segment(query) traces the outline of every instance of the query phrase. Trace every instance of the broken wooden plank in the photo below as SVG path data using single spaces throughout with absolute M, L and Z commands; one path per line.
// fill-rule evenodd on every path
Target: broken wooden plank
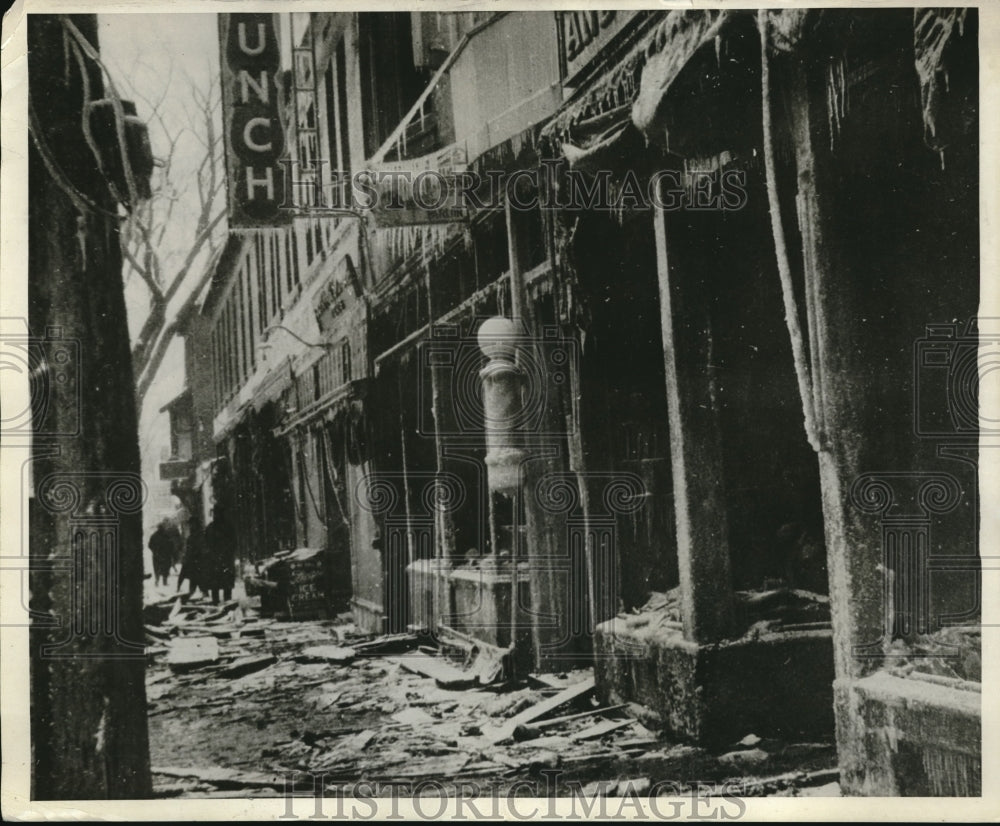
M 661 744 L 660 740 L 654 736 L 651 737 L 640 736 L 615 741 L 615 747 L 624 751 L 636 751 L 645 752 Z
M 373 656 L 385 654 L 398 654 L 413 650 L 420 642 L 420 637 L 414 634 L 401 633 L 386 635 L 364 642 L 355 643 L 353 647 L 359 656 Z
M 145 632 L 152 637 L 162 640 L 167 640 L 171 639 L 173 635 L 171 630 L 156 625 L 146 624 L 144 627 Z
M 762 794 L 786 788 L 806 788 L 838 782 L 840 778 L 840 768 L 830 768 L 807 772 L 799 770 L 786 772 L 761 778 L 744 778 L 740 787 L 742 796 Z M 732 787 L 730 783 L 719 783 L 703 786 L 701 793 L 710 796 L 723 795 Z
M 646 777 L 639 777 L 641 778 L 625 779 L 619 780 L 614 787 L 607 790 L 604 796 L 611 797 L 621 797 L 647 794 L 651 785 L 650 779 Z
M 557 673 L 549 673 L 543 672 L 530 674 L 527 678 L 531 681 L 538 683 L 543 687 L 561 690 L 575 684 L 589 675 L 589 669 L 575 669 L 567 672 Z
M 360 751 L 367 747 L 376 734 L 375 730 L 367 729 L 358 733 L 353 737 L 344 743 L 345 747 L 352 750 Z
M 253 638 L 264 637 L 267 629 L 261 625 L 242 625 L 233 634 L 233 638 L 237 640 L 244 638 Z
M 434 722 L 434 718 L 420 709 L 411 707 L 402 710 L 392 715 L 391 719 L 398 723 L 406 725 L 426 725 Z
M 195 634 L 201 636 L 206 636 L 210 635 L 220 639 L 229 639 L 233 634 L 237 630 L 235 626 L 207 625 L 200 622 L 190 622 L 186 623 L 178 624 L 177 628 L 184 633 L 189 634 Z
M 223 767 L 168 767 L 153 767 L 151 772 L 155 775 L 197 780 L 224 789 L 241 789 L 268 788 L 284 790 L 290 785 L 288 776 L 258 772 L 249 773 Z
M 553 751 L 560 753 L 565 752 L 572 744 L 571 739 L 564 734 L 550 734 L 534 740 L 520 744 L 524 748 L 536 749 L 540 752 Z M 533 752 L 526 752 L 530 754 Z
M 590 693 L 595 687 L 594 677 L 589 677 L 564 689 L 558 693 L 533 705 L 518 714 L 509 721 L 515 725 L 532 722 L 545 716 L 563 705 L 581 698 Z
M 594 725 L 570 735 L 570 739 L 574 741 L 582 741 L 599 738 L 611 732 L 629 725 L 634 721 L 627 719 L 622 719 L 620 720 L 605 720 L 595 724 Z
M 445 689 L 462 689 L 469 688 L 477 684 L 477 678 L 475 674 L 465 672 L 453 666 L 441 659 L 418 652 L 414 652 L 401 656 L 388 658 L 388 661 L 397 664 L 402 668 L 410 672 L 435 680 L 438 686 Z
M 223 668 L 218 672 L 218 676 L 226 678 L 238 678 L 264 669 L 277 662 L 277 658 L 272 655 L 263 655 L 261 656 L 250 656 L 239 658 L 229 665 Z
M 539 719 L 552 712 L 564 705 L 584 697 L 594 690 L 595 684 L 593 677 L 587 677 L 581 681 L 568 687 L 551 697 L 545 699 L 533 705 L 511 718 L 503 724 L 484 734 L 490 742 L 498 743 L 512 736 L 517 726 L 527 724 Z
M 238 600 L 230 600 L 218 605 L 213 604 L 205 606 L 187 606 L 193 608 L 200 612 L 204 612 L 203 616 L 199 618 L 202 622 L 208 622 L 220 619 L 229 614 L 233 609 L 239 607 Z
M 471 756 L 467 754 L 457 754 L 453 756 L 441 756 L 419 763 L 414 760 L 405 764 L 393 766 L 386 775 L 376 770 L 370 772 L 373 777 L 391 776 L 393 780 L 404 778 L 414 779 L 424 777 L 455 777 L 471 760 Z
M 172 677 L 173 676 L 171 672 L 167 670 L 156 672 L 147 671 L 147 676 L 146 683 L 147 687 L 163 681 Z
M 205 636 L 203 637 L 180 637 L 171 641 L 168 654 L 165 660 L 172 670 L 179 671 L 188 670 L 205 666 L 217 662 L 220 656 L 218 642 L 214 636 Z
M 293 658 L 300 663 L 331 663 L 346 664 L 352 662 L 358 654 L 355 648 L 332 645 L 308 646 Z
M 317 697 L 315 701 L 317 709 L 322 710 L 327 708 L 332 705 L 340 699 L 343 693 L 339 691 L 333 691 L 331 692 L 324 692 Z
M 561 690 L 567 686 L 567 682 L 563 679 L 553 674 L 546 673 L 530 674 L 528 679 L 537 683 L 546 688 L 553 688 Z
M 513 732 L 513 739 L 519 743 L 540 736 L 543 730 L 559 725 L 569 721 L 590 716 L 596 716 L 624 708 L 625 704 L 619 704 L 580 712 L 546 720 L 539 723 L 518 725 Z

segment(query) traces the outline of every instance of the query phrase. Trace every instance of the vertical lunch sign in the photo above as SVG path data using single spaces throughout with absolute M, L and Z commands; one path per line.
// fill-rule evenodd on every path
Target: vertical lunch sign
M 228 184 L 229 225 L 233 229 L 273 226 L 290 221 L 290 211 L 281 209 L 285 195 L 283 156 L 285 141 L 280 108 L 280 58 L 278 16 L 274 14 L 219 14 L 220 61 L 222 84 L 222 99 Z

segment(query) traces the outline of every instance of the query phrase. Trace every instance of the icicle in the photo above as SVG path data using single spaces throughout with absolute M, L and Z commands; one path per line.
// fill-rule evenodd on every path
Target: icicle
M 843 108 L 843 94 L 844 85 L 843 64 L 839 61 L 836 65 L 836 70 L 835 74 L 836 80 L 836 99 L 837 105 L 838 133 L 841 131 L 842 127 L 844 113 Z
M 717 34 L 714 38 L 714 42 L 715 52 L 717 63 L 717 68 L 721 69 L 721 36 Z
M 826 105 L 828 120 L 828 130 L 831 152 L 834 150 L 834 145 L 833 110 L 831 85 L 828 76 L 826 87 Z
M 70 67 L 71 63 L 70 58 L 70 49 L 69 34 L 65 27 L 62 27 L 63 47 L 64 57 L 63 55 L 64 75 L 64 84 L 68 87 L 70 84 L 69 80 L 70 76 Z
M 941 166 L 941 170 L 944 171 L 945 169 L 945 153 L 943 148 L 939 150 L 939 154 Z
M 838 63 L 840 99 L 840 119 L 842 124 L 847 114 L 847 95 L 848 85 L 846 79 L 846 62 L 842 57 Z
M 830 139 L 830 150 L 833 151 L 835 144 L 835 139 L 840 133 L 842 126 L 842 121 L 846 111 L 846 84 L 844 72 L 844 62 L 841 60 L 828 65 L 827 80 L 827 91 L 828 128 Z
M 762 144 L 764 159 L 766 188 L 776 260 L 798 388 L 803 410 L 804 422 L 807 439 L 814 451 L 819 452 L 823 447 L 816 423 L 816 399 L 808 354 L 802 334 L 789 261 L 788 247 L 781 218 L 781 213 L 776 180 L 776 169 L 772 131 L 770 68 L 767 49 L 769 43 L 766 13 L 758 10 L 758 19 L 761 47 Z M 713 344 L 710 338 L 709 347 Z
M 950 84 L 949 73 L 946 68 L 942 73 L 944 81 L 946 93 L 950 93 Z
M 76 217 L 76 223 L 77 227 L 76 234 L 76 239 L 79 246 L 79 252 L 80 268 L 83 272 L 87 270 L 87 223 L 85 215 L 78 209 L 78 213 Z
M 843 108 L 844 116 L 846 116 L 850 110 L 851 105 L 850 100 L 850 87 L 845 78 L 843 86 Z M 842 62 L 842 67 L 845 65 Z

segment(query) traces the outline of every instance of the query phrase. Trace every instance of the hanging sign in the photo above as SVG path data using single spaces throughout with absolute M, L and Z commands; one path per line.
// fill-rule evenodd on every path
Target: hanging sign
M 285 199 L 284 169 L 281 160 L 285 147 L 279 100 L 281 78 L 278 18 L 276 14 L 218 14 L 219 26 L 223 121 L 227 167 L 229 226 L 234 229 L 289 224 L 292 212 L 281 208 Z
M 635 18 L 638 12 L 611 9 L 595 10 L 578 9 L 559 13 L 561 59 L 564 81 L 570 80 L 589 64 L 605 46 Z

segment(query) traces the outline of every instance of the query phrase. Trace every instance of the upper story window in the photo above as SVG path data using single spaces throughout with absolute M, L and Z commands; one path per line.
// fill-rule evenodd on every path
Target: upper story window
M 335 47 L 324 76 L 324 86 L 329 169 L 333 185 L 331 195 L 331 207 L 344 206 L 348 205 L 349 181 L 352 167 L 350 155 L 350 119 L 346 75 L 346 62 L 344 41 L 340 40 Z
M 366 157 L 371 157 L 389 137 L 423 91 L 430 77 L 430 71 L 416 66 L 414 60 L 411 16 L 409 12 L 371 12 L 358 14 L 360 72 L 362 80 L 362 116 L 364 128 L 364 149 Z

